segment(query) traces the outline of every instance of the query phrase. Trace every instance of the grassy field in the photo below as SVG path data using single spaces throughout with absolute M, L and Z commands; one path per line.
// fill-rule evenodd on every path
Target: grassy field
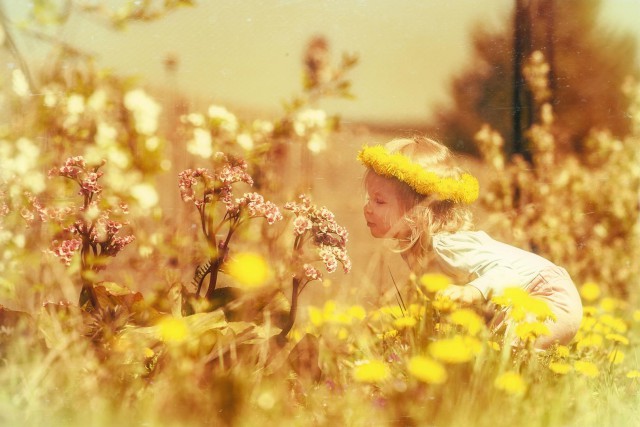
M 326 273 L 324 281 L 311 283 L 301 296 L 297 321 L 286 342 L 278 342 L 278 313 L 288 308 L 288 302 L 269 294 L 269 286 L 244 292 L 236 309 L 210 309 L 186 316 L 176 306 L 175 284 L 190 282 L 193 273 L 197 234 L 190 231 L 193 216 L 181 205 L 166 199 L 177 195 L 175 189 L 160 193 L 167 217 L 156 228 L 174 239 L 150 256 L 141 256 L 140 248 L 128 247 L 100 278 L 106 279 L 103 309 L 87 313 L 73 304 L 61 304 L 57 301 L 73 300 L 79 291 L 71 270 L 44 263 L 40 275 L 31 275 L 1 312 L 0 425 L 97 426 L 127 425 L 154 426 L 238 425 L 459 426 L 634 426 L 640 422 L 640 378 L 639 365 L 640 311 L 623 300 L 611 297 L 600 283 L 578 283 L 585 305 L 585 317 L 579 336 L 568 346 L 558 346 L 544 352 L 533 351 L 530 344 L 540 332 L 541 316 L 526 297 L 515 293 L 509 303 L 534 317 L 503 336 L 489 330 L 478 312 L 457 306 L 435 295 L 449 280 L 436 272 L 418 277 L 409 274 L 400 257 L 384 242 L 371 238 L 362 218 L 362 167 L 354 160 L 360 145 L 381 143 L 412 131 L 378 132 L 353 125 L 336 134 L 329 149 L 303 168 L 292 151 L 289 167 L 279 172 L 289 184 L 282 198 L 294 197 L 303 172 L 311 172 L 309 192 L 317 205 L 328 207 L 350 234 L 347 246 L 353 263 L 351 273 Z M 461 158 L 461 162 L 484 181 L 483 165 L 476 159 Z M 255 228 L 243 237 L 251 244 L 262 244 Z M 173 172 L 159 178 L 160 183 L 172 180 Z M 258 310 L 242 310 L 263 300 Z M 516 336 L 529 345 L 513 346 Z M 482 226 L 484 213 L 476 211 L 478 223 Z M 150 230 L 140 224 L 140 237 Z

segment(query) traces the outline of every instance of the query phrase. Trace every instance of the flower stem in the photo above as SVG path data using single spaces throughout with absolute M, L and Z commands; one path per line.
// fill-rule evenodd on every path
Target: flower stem
M 206 297 L 208 300 L 212 300 L 214 295 L 215 290 L 217 285 L 217 279 L 220 267 L 221 267 L 228 253 L 228 246 L 232 235 L 236 228 L 237 223 L 231 223 L 229 230 L 224 242 L 217 248 L 216 255 L 215 259 L 213 260 L 210 272 L 210 276 L 209 285 L 207 290 Z
M 278 336 L 277 341 L 280 345 L 284 345 L 286 342 L 286 337 L 294 325 L 297 313 L 300 282 L 300 279 L 295 275 L 293 279 L 292 296 L 291 305 L 290 309 L 289 316 L 287 323 L 282 330 Z

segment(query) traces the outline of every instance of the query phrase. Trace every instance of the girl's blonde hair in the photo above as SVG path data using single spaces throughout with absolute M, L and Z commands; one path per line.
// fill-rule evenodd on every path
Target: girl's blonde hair
M 473 228 L 472 213 L 466 205 L 449 200 L 442 200 L 434 195 L 423 195 L 418 193 L 407 184 L 394 178 L 388 178 L 395 181 L 400 201 L 405 212 L 403 219 L 411 231 L 407 241 L 401 241 L 398 250 L 403 256 L 413 271 L 424 271 L 430 262 L 432 250 L 432 236 L 437 233 L 469 230 Z M 415 163 L 443 178 L 449 178 L 460 179 L 464 171 L 456 165 L 454 157 L 450 150 L 445 146 L 429 138 L 417 136 L 412 138 L 403 138 L 391 140 L 384 147 L 391 153 L 399 153 L 405 156 Z M 366 174 L 375 173 L 372 169 L 368 169 Z

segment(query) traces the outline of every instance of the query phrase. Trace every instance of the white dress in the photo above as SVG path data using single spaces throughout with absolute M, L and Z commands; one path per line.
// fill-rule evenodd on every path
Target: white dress
M 461 284 L 468 284 L 479 289 L 485 298 L 501 293 L 507 287 L 519 287 L 524 288 L 542 271 L 556 266 L 546 259 L 535 254 L 495 240 L 482 231 L 462 231 L 454 233 L 441 233 L 433 235 L 433 248 L 436 260 L 443 270 Z
M 525 290 L 531 295 L 546 302 L 555 315 L 556 321 L 546 321 L 550 334 L 539 337 L 535 344 L 537 348 L 547 348 L 555 342 L 566 344 L 574 337 L 579 328 L 583 313 L 581 300 L 575 285 L 564 268 L 558 266 L 538 255 L 495 240 L 482 231 L 463 231 L 454 233 L 441 233 L 433 236 L 433 248 L 436 260 L 444 272 L 450 275 L 461 284 L 471 285 L 480 290 L 485 299 L 501 294 L 508 287 L 519 287 Z

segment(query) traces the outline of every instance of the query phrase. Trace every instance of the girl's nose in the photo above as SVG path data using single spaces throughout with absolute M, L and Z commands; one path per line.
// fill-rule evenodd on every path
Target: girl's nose
M 363 208 L 364 213 L 367 214 L 371 212 L 370 206 L 370 202 L 371 201 L 367 200 L 364 205 Z

